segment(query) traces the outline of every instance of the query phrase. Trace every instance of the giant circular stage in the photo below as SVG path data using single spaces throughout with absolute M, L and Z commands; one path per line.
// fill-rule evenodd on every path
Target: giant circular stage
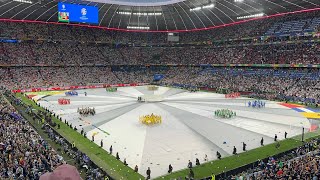
M 121 153 L 121 158 L 125 158 L 130 167 L 138 165 L 140 174 L 145 174 L 146 168 L 151 167 L 153 178 L 167 173 L 168 164 L 172 164 L 175 170 L 184 169 L 189 161 L 197 158 L 202 162 L 206 154 L 209 160 L 216 160 L 216 152 L 219 151 L 223 157 L 231 155 L 234 145 L 238 149 L 242 149 L 242 142 L 246 142 L 248 150 L 260 147 L 260 140 L 263 136 L 265 144 L 273 143 L 273 138 L 276 133 L 279 139 L 284 139 L 284 132 L 288 132 L 288 138 L 300 134 L 302 126 L 309 129 L 312 123 L 299 112 L 287 105 L 272 101 L 266 101 L 265 108 L 256 108 L 248 107 L 248 102 L 254 100 L 242 97 L 231 99 L 222 94 L 203 92 L 190 92 L 186 90 L 166 87 L 159 87 L 151 92 L 146 85 L 136 87 L 119 87 L 116 92 L 108 92 L 104 89 L 95 89 L 77 90 L 78 96 L 67 96 L 71 104 L 59 105 L 58 100 L 66 97 L 65 92 L 49 96 L 44 96 L 39 102 L 42 106 L 51 110 L 77 127 L 79 133 L 83 127 L 89 139 L 95 133 L 95 141 L 98 145 L 102 138 L 107 152 L 111 144 L 115 152 Z M 227 109 L 237 114 L 229 119 L 220 118 L 215 115 L 216 110 Z M 88 107 L 94 108 L 96 113 L 92 116 L 82 117 L 77 112 L 77 108 Z M 137 101 L 138 96 L 153 99 L 161 96 L 161 101 L 142 103 Z M 161 121 L 153 116 L 148 119 L 138 119 L 142 116 L 151 115 L 161 116 Z M 141 121 L 150 122 L 154 120 L 155 125 L 146 125 Z

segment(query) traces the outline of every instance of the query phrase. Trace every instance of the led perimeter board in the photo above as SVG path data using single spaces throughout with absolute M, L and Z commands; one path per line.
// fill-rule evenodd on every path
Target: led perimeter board
M 74 22 L 83 23 L 94 24 L 98 24 L 98 8 L 93 6 L 88 6 L 72 4 L 61 2 L 59 2 L 58 5 L 58 18 L 59 22 Z

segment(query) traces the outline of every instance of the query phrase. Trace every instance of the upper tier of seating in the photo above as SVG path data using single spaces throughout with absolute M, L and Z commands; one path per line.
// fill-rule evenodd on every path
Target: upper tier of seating
M 61 65 L 67 66 L 74 65 L 83 65 L 87 64 L 106 65 L 135 65 L 158 64 L 239 64 L 320 64 L 320 46 L 319 42 L 309 43 L 289 43 L 283 42 L 280 44 L 266 44 L 256 45 L 258 44 L 243 45 L 242 42 L 237 42 L 237 45 L 217 47 L 126 47 L 111 47 L 107 46 L 83 44 L 79 43 L 75 44 L 69 43 L 0 43 L 0 65 L 52 65 L 50 66 Z
M 265 35 L 278 35 L 282 36 L 294 33 L 301 33 L 314 32 L 319 30 L 320 26 L 320 17 L 313 17 L 315 18 L 297 20 L 281 22 L 277 22 L 270 27 L 266 32 Z
M 59 25 L 43 23 L 22 23 L 1 21 L 0 26 L 0 37 L 5 37 L 23 39 L 29 38 L 33 39 L 54 40 L 60 40 L 79 41 L 83 42 L 90 41 L 97 41 L 119 43 L 167 43 L 167 33 L 138 33 L 132 32 L 114 31 L 97 28 L 91 28 L 66 25 Z M 179 33 L 179 41 L 183 43 L 210 41 L 214 41 L 224 39 L 236 39 L 246 37 L 253 37 L 273 34 L 276 32 L 307 31 L 317 30 L 319 24 L 320 10 L 303 13 L 298 13 L 277 17 L 260 19 L 234 25 L 201 31 L 187 32 Z

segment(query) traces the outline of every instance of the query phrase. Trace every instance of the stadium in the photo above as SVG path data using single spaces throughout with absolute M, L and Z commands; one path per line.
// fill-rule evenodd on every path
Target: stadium
M 15 0 L 0 0 L 0 179 L 65 180 L 92 180 L 193 179 L 201 180 L 264 179 L 319 179 L 320 128 L 320 2 L 316 0 L 97 0 L 86 1 Z

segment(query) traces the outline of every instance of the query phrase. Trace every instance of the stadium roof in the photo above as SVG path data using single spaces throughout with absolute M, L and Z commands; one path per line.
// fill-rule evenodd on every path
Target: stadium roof
M 266 16 L 297 11 L 308 11 L 308 9 L 313 9 L 320 10 L 320 0 L 94 0 L 90 1 L 68 0 L 62 2 L 92 6 L 96 6 L 99 11 L 99 23 L 94 25 L 105 27 L 112 29 L 138 29 L 144 31 L 184 31 L 204 29 L 211 27 L 220 26 L 245 20 L 258 17 L 262 15 Z M 47 22 L 58 22 L 58 2 L 50 0 L 0 0 L 0 19 L 27 20 Z

